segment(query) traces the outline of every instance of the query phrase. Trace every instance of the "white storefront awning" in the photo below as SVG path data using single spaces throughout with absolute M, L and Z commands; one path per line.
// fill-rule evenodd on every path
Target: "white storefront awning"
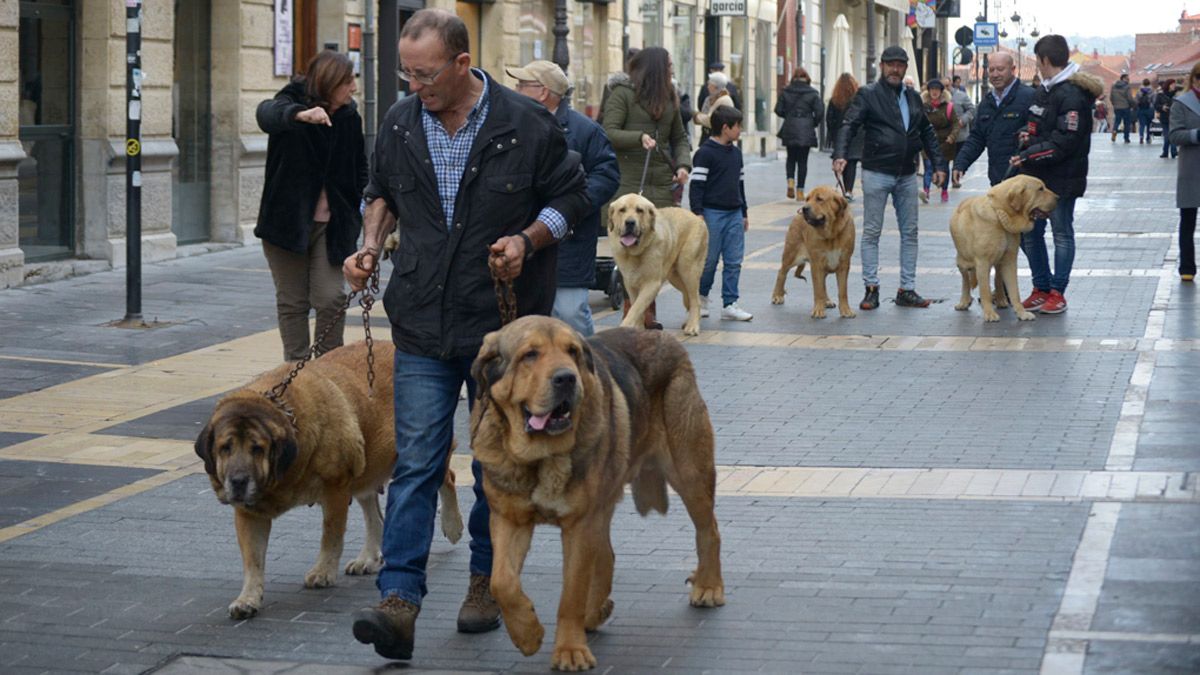
M 899 12 L 902 14 L 907 15 L 909 8 L 909 4 L 908 0 L 876 0 L 877 7 L 885 7 Z

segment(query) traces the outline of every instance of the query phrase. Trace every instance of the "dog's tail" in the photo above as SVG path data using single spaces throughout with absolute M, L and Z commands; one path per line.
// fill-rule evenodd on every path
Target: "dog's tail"
M 795 278 L 800 279 L 806 280 L 804 273 L 806 265 L 806 261 L 801 260 L 797 265 L 794 274 Z
M 667 514 L 669 503 L 665 476 L 655 457 L 651 456 L 644 461 L 637 474 L 631 482 L 631 489 L 636 509 L 640 515 L 646 516 L 652 509 L 662 514 Z
M 969 267 L 967 273 L 970 286 L 971 289 L 976 289 L 978 286 L 978 280 L 976 270 L 974 267 Z

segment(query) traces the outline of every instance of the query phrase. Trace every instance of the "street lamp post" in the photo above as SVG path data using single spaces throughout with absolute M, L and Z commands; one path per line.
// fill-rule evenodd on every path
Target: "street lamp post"
M 553 60 L 564 72 L 568 72 L 569 60 L 569 51 L 566 37 L 569 33 L 566 0 L 556 0 L 555 7 L 555 20 L 552 32 L 555 38 L 553 50 Z
M 1022 49 L 1025 44 L 1025 41 L 1023 37 L 1023 28 L 1021 16 L 1014 9 L 1014 12 L 1010 19 L 1013 23 L 1017 25 L 1018 36 L 1017 45 L 1018 56 L 1017 57 L 1018 73 L 1017 78 L 1021 79 L 1022 55 Z

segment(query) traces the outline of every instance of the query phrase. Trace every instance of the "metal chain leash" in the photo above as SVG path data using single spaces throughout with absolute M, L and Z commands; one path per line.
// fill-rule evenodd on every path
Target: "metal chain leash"
M 349 293 L 343 305 L 335 316 L 315 338 L 307 354 L 297 362 L 285 378 L 263 394 L 281 410 L 295 429 L 296 422 L 294 413 L 284 400 L 283 397 L 288 388 L 308 362 L 320 355 L 319 351 L 325 339 L 341 319 L 346 315 L 351 304 L 356 296 L 361 307 L 367 352 L 367 365 L 368 395 L 373 397 L 374 385 L 374 362 L 373 339 L 370 328 L 369 313 L 374 304 L 376 295 L 379 291 L 379 264 L 373 267 L 367 282 L 362 289 Z M 356 257 L 356 265 L 361 270 L 366 270 L 364 263 L 365 256 L 374 254 L 361 251 Z

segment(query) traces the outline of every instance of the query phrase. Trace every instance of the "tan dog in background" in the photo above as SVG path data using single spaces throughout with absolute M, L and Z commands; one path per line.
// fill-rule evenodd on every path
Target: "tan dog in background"
M 985 195 L 968 198 L 959 204 L 950 220 L 950 230 L 957 252 L 956 263 L 962 278 L 962 293 L 955 310 L 967 310 L 972 303 L 971 288 L 979 287 L 984 322 L 994 322 L 1000 320 L 996 308 L 1012 305 L 1020 321 L 1035 320 L 1036 316 L 1023 307 L 1017 284 L 1017 254 L 1020 244 L 1020 235 L 1032 230 L 1035 218 L 1044 218 L 1057 207 L 1058 198 L 1041 180 L 1031 176 L 1017 175 L 994 186 Z M 989 285 L 993 267 L 995 271 L 995 291 Z
M 487 336 L 472 369 L 480 397 L 472 412 L 472 450 L 483 466 L 483 485 L 491 511 L 491 536 L 494 549 L 491 588 L 513 643 L 528 657 L 539 650 L 545 633 L 519 577 L 537 524 L 554 524 L 562 529 L 563 579 L 552 664 L 558 670 L 584 670 L 597 665 L 584 631 L 594 630 L 610 616 L 614 558 L 610 534 L 611 519 L 628 483 L 639 514 L 668 510 L 668 484 L 678 493 L 694 523 L 699 564 L 690 578 L 692 606 L 715 607 L 725 603 L 720 563 L 720 539 L 715 513 L 714 432 L 687 352 L 680 342 L 665 332 L 615 328 L 585 339 L 560 320 L 529 315 Z
M 233 619 L 253 618 L 262 606 L 266 550 L 273 519 L 296 506 L 320 503 L 324 514 L 319 557 L 304 579 L 305 588 L 333 586 L 342 553 L 350 499 L 357 500 L 365 518 L 366 533 L 362 551 L 344 567 L 347 575 L 375 574 L 382 566 L 381 539 L 384 526 L 377 495 L 391 478 L 396 456 L 393 417 L 393 382 L 389 372 L 376 379 L 373 396 L 367 395 L 367 349 L 363 341 L 334 349 L 307 364 L 282 396 L 294 414 L 295 428 L 283 411 L 262 393 L 283 380 L 293 366 L 288 363 L 264 374 L 245 387 L 222 398 L 194 443 L 219 502 L 234 505 L 234 522 L 243 563 L 244 578 L 241 592 L 228 608 Z M 440 493 L 443 532 L 453 543 L 460 539 L 463 525 L 454 488 L 454 473 L 448 468 Z M 376 361 L 387 364 L 393 360 L 394 348 L 389 340 L 374 343 Z
M 708 231 L 703 219 L 684 209 L 674 207 L 658 209 L 647 199 L 632 193 L 618 198 L 610 204 L 608 214 L 608 231 L 614 257 L 632 304 L 620 326 L 627 327 L 640 327 L 645 312 L 656 298 L 664 283 L 668 281 L 683 294 L 684 306 L 689 315 L 683 327 L 684 335 L 699 335 L 700 317 L 699 287 L 708 248 Z
M 828 296 L 826 285 L 827 274 L 835 273 L 838 285 L 838 305 L 840 316 L 851 319 L 856 316 L 848 301 L 848 273 L 855 246 L 855 227 L 848 201 L 832 187 L 818 186 L 807 195 L 804 205 L 790 223 L 786 238 L 781 264 L 772 295 L 772 305 L 784 303 L 786 277 L 789 270 L 795 266 L 795 278 L 802 278 L 806 263 L 812 265 L 813 318 L 825 318 L 827 309 L 835 306 Z

